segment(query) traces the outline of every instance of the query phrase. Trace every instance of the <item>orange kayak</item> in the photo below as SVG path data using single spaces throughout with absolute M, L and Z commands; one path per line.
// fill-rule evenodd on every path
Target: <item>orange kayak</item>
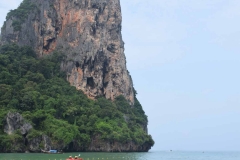
M 65 160 L 83 160 L 83 158 L 68 158 Z

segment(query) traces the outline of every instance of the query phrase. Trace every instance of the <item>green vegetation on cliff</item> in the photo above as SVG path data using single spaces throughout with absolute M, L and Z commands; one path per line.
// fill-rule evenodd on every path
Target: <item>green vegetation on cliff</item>
M 42 134 L 49 136 L 54 143 L 61 143 L 66 146 L 74 140 L 83 148 L 89 145 L 92 137 L 100 135 L 101 139 L 112 142 L 133 142 L 138 145 L 142 145 L 146 144 L 152 146 L 154 142 L 151 137 L 144 130 L 147 124 L 147 118 L 137 98 L 134 106 L 130 106 L 126 99 L 122 96 L 117 97 L 115 101 L 113 102 L 100 96 L 96 101 L 88 99 L 81 91 L 77 91 L 76 88 L 71 86 L 66 80 L 65 73 L 60 71 L 60 64 L 65 58 L 62 54 L 57 53 L 38 59 L 33 50 L 29 47 L 20 47 L 14 44 L 9 45 L 5 45 L 0 48 L 0 137 L 0 150 L 10 150 L 14 142 L 19 141 L 19 135 L 17 132 L 13 135 L 8 135 L 3 132 L 5 116 L 9 111 L 18 112 L 23 115 L 24 118 L 31 123 L 34 128 L 30 132 L 26 137 L 30 140 Z
M 29 13 L 35 8 L 37 8 L 36 5 L 32 4 L 30 0 L 23 0 L 23 1 L 17 9 L 11 10 L 10 11 L 7 15 L 6 20 L 8 20 L 13 17 L 14 17 L 12 24 L 12 25 L 14 29 L 14 31 L 19 31 L 21 30 L 21 26 L 24 21 L 28 16 Z

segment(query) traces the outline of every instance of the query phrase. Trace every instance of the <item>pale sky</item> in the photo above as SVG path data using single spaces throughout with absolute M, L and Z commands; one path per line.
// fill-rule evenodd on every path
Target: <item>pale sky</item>
M 123 19 L 123 27 L 122 31 L 128 68 L 133 78 L 134 86 L 138 93 L 138 97 L 149 119 L 149 132 L 153 137 L 155 141 L 155 145 L 151 150 L 197 150 L 201 151 L 214 150 L 229 150 L 240 151 L 240 77 L 239 73 L 240 63 L 240 0 L 153 0 L 149 1 L 145 0 L 121 0 Z M 0 22 L 2 25 L 8 11 L 15 8 L 20 4 L 21 0 L 1 0 L 0 5 Z

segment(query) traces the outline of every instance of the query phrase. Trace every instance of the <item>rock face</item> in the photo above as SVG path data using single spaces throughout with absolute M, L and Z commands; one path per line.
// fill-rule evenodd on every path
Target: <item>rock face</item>
M 25 152 L 25 145 L 27 141 L 26 136 L 30 130 L 31 129 L 33 128 L 31 124 L 27 123 L 19 113 L 15 113 L 9 112 L 6 117 L 4 127 L 4 132 L 8 134 L 8 135 L 12 135 L 16 133 L 17 130 L 20 130 L 21 133 L 20 133 L 19 137 L 15 139 L 12 143 L 12 145 L 11 150 L 7 150 L 7 152 Z
M 90 98 L 94 98 L 98 96 L 104 96 L 108 99 L 113 100 L 116 96 L 123 95 L 132 105 L 134 102 L 134 94 L 132 80 L 126 68 L 126 61 L 124 53 L 124 42 L 122 41 L 121 30 L 121 23 L 122 19 L 121 15 L 120 0 L 23 0 L 25 1 L 35 5 L 35 6 L 21 23 L 19 29 L 14 28 L 17 20 L 16 16 L 8 16 L 4 26 L 2 28 L 2 44 L 14 42 L 20 45 L 26 45 L 33 46 L 39 57 L 49 54 L 55 51 L 61 51 L 66 55 L 66 59 L 62 63 L 61 67 L 67 74 L 67 80 L 78 89 L 83 91 Z
M 6 152 L 24 152 L 28 150 L 29 150 L 32 152 L 38 152 L 42 151 L 39 149 L 41 148 L 45 150 L 49 150 L 52 148 L 64 148 L 64 146 L 60 146 L 59 144 L 56 145 L 52 144 L 51 139 L 47 136 L 43 134 L 33 138 L 29 137 L 29 133 L 30 133 L 32 128 L 33 128 L 31 124 L 25 121 L 21 114 L 17 113 L 9 112 L 6 117 L 4 127 L 4 132 L 10 135 L 16 134 L 17 130 L 20 130 L 21 139 L 20 137 L 18 140 L 13 141 L 14 145 L 10 148 L 12 149 Z
M 145 152 L 149 150 L 151 148 L 150 145 L 146 145 L 144 144 L 140 146 L 135 144 L 134 142 L 120 143 L 122 142 L 112 142 L 112 143 L 105 141 L 101 140 L 101 138 L 97 136 L 94 136 L 91 141 L 91 143 L 87 151 L 92 152 L 100 152 L 104 151 L 111 152 L 138 152 L 140 151 Z
M 51 139 L 47 136 L 46 135 L 42 135 L 37 137 L 36 137 L 32 139 L 29 139 L 28 141 L 27 148 L 32 152 L 41 152 L 41 148 L 42 149 L 47 151 L 53 148 L 57 149 L 56 148 L 58 147 L 52 145 Z
M 8 134 L 9 135 L 13 134 L 16 130 L 20 129 L 21 134 L 24 135 L 28 134 L 29 130 L 33 128 L 32 125 L 24 121 L 23 117 L 18 113 L 14 113 L 10 112 L 7 115 L 6 119 L 6 123 L 4 127 L 4 132 Z

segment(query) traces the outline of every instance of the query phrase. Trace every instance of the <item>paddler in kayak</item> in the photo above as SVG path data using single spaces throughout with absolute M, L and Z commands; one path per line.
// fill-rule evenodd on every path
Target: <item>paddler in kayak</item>
M 79 156 L 75 156 L 74 160 L 76 159 L 77 160 L 82 160 L 84 159 L 77 157 Z

